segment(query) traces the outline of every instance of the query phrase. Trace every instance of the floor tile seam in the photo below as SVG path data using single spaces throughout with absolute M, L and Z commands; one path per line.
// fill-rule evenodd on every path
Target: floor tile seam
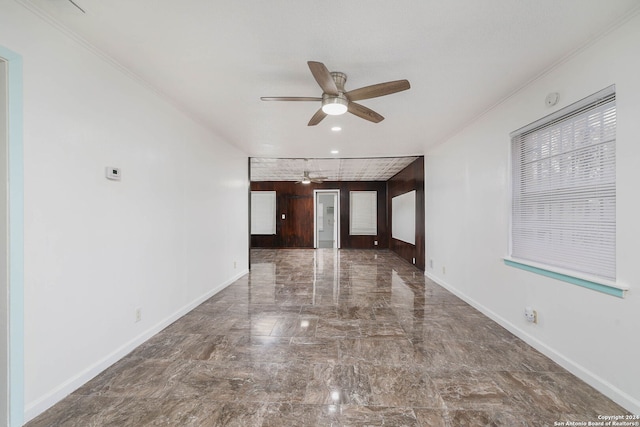
M 279 373 L 285 372 L 288 367 L 289 362 L 270 362 L 258 362 L 264 365 L 269 365 L 270 371 L 265 372 L 256 368 L 251 370 L 251 366 L 238 362 L 237 366 L 233 366 L 233 362 L 216 365 L 208 364 L 208 367 L 213 369 L 207 372 L 211 374 L 206 379 L 210 381 L 217 380 L 250 380 L 254 381 L 259 380 L 261 381 L 270 379 L 277 378 Z M 176 380 L 177 383 L 185 384 L 188 380 L 189 376 L 187 375 Z M 308 371 L 303 375 L 310 377 L 312 372 L 310 367 L 306 365 L 300 365 Z M 238 372 L 229 372 L 229 369 L 238 369 Z M 241 368 L 248 368 L 244 370 Z M 217 366 L 219 369 L 215 369 Z M 244 375 L 239 375 L 243 373 Z
M 442 370 L 438 372 L 449 373 L 461 373 L 468 374 L 472 375 L 476 373 L 486 373 L 487 371 L 475 368 L 476 367 L 470 368 L 465 368 L 448 371 L 446 371 Z M 506 373 L 513 372 L 513 371 L 501 369 L 501 370 L 490 371 L 493 373 Z
M 467 342 L 469 343 L 480 342 L 484 344 L 508 344 L 515 345 L 515 343 L 511 343 L 507 341 L 500 339 L 484 339 L 480 340 L 459 338 L 461 339 L 453 339 L 449 338 L 445 340 L 439 338 L 435 339 L 428 337 L 429 332 L 426 333 L 426 338 L 412 338 L 415 340 L 427 341 L 432 342 L 445 342 L 443 341 L 452 342 Z M 410 332 L 407 332 L 407 335 L 415 335 Z
M 326 338 L 338 341 L 363 341 L 372 342 L 389 343 L 389 341 L 394 341 L 403 342 L 413 347 L 414 343 L 406 336 L 392 336 L 390 335 L 386 337 L 374 336 L 364 336 L 361 335 L 357 336 L 344 336 L 328 337 Z
M 439 384 L 443 376 L 437 375 L 433 376 L 433 372 L 429 377 L 433 385 L 436 392 L 440 398 L 445 404 L 450 400 L 451 404 L 455 403 L 457 401 L 448 398 L 446 394 L 443 395 L 442 391 L 447 389 L 449 387 L 449 383 Z M 507 394 L 501 385 L 496 381 L 491 378 L 490 380 L 494 386 L 498 388 L 501 393 L 506 397 L 509 402 L 515 403 L 511 397 Z M 485 371 L 469 370 L 462 370 L 458 371 L 452 371 L 459 373 L 486 373 Z M 447 372 L 437 371 L 441 374 Z M 463 407 L 461 409 L 467 409 L 469 408 Z M 458 407 L 453 409 L 459 409 Z
M 427 342 L 436 344 L 439 343 L 485 343 L 488 341 L 482 340 L 463 338 L 439 338 L 439 337 L 435 339 L 431 339 L 427 340 L 423 339 L 423 342 Z
M 440 367 L 436 368 L 431 368 L 427 367 L 426 370 L 432 374 L 440 373 L 445 374 L 450 374 L 452 375 L 456 373 L 467 372 L 469 370 L 464 368 L 460 369 L 449 369 Z M 505 371 L 503 367 L 493 369 L 489 368 L 484 369 L 484 368 L 473 367 L 473 371 L 479 373 L 490 373 L 494 374 L 506 372 L 523 372 L 521 371 Z M 527 371 L 524 373 L 536 373 L 531 371 Z
M 517 369 L 519 367 L 515 367 L 517 368 L 503 372 L 513 373 L 534 374 L 567 374 L 566 370 L 562 369 L 564 368 L 560 368 L 557 370 L 545 370 L 523 369 Z M 575 378 L 572 373 L 568 373 L 568 376 Z
M 424 368 L 424 365 L 414 364 L 382 364 L 362 363 L 356 364 L 348 362 L 337 362 L 332 365 L 341 366 L 360 366 L 366 368 L 384 368 L 393 369 L 404 368 L 408 369 L 415 368 L 421 369 Z

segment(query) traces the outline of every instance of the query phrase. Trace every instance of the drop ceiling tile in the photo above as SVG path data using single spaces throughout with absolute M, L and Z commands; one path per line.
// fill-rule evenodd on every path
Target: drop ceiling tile
M 291 159 L 279 158 L 251 158 L 251 181 L 299 181 L 306 170 L 311 177 L 326 177 L 326 181 L 386 181 L 418 158 L 414 156 L 410 157 L 376 158 L 360 158 L 338 159 L 317 158 L 303 159 L 295 158 Z

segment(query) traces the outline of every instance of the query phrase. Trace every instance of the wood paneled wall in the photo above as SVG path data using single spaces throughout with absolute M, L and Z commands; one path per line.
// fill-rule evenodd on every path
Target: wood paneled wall
M 393 177 L 387 183 L 387 202 L 389 233 L 389 248 L 403 258 L 410 262 L 415 258 L 417 267 L 423 270 L 425 269 L 425 205 L 424 182 L 424 157 L 420 157 L 415 161 Z M 416 221 L 415 228 L 416 232 L 415 245 L 398 240 L 391 237 L 392 210 L 392 198 L 413 190 L 416 190 Z
M 358 249 L 389 248 L 389 233 L 387 217 L 387 186 L 385 182 L 326 182 L 319 184 L 302 185 L 291 182 L 270 182 L 251 182 L 251 191 L 276 191 L 276 235 L 251 235 L 251 247 L 288 248 L 313 248 L 314 239 L 313 196 L 313 189 L 331 189 L 340 190 L 340 248 Z M 373 191 L 378 191 L 378 236 L 349 236 L 349 191 Z M 285 213 L 285 220 L 280 218 Z M 378 245 L 373 244 L 377 239 Z

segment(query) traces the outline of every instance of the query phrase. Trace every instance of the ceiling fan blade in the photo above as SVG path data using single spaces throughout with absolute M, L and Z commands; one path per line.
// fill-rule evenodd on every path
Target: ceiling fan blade
M 325 181 L 317 179 L 316 178 L 312 178 L 309 180 L 313 183 L 322 183 Z
M 353 114 L 359 117 L 372 122 L 377 123 L 385 119 L 384 117 L 372 110 L 360 104 L 353 102 L 349 102 L 348 107 L 348 111 Z
M 337 96 L 339 94 L 338 89 L 329 71 L 324 64 L 320 62 L 308 61 L 308 65 L 312 74 L 319 85 L 322 89 L 324 93 Z
M 355 101 L 383 96 L 406 90 L 410 88 L 410 83 L 406 80 L 397 80 L 373 85 L 353 90 L 346 93 L 345 94 L 350 101 Z
M 313 115 L 308 124 L 308 126 L 314 126 L 321 122 L 326 116 L 327 114 L 323 112 L 321 108 Z
M 263 101 L 321 101 L 322 99 L 323 98 L 315 97 L 261 97 L 260 99 Z

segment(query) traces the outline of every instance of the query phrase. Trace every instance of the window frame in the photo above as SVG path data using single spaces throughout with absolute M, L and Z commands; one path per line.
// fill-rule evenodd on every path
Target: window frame
M 555 125 L 577 117 L 585 111 L 594 111 L 602 104 L 613 102 L 616 107 L 616 117 L 617 115 L 617 107 L 615 103 L 616 87 L 612 85 L 594 94 L 531 123 L 515 131 L 510 134 L 509 160 L 508 165 L 509 169 L 509 229 L 508 256 L 503 257 L 506 265 L 578 285 L 623 298 L 628 286 L 616 282 L 615 273 L 613 278 L 602 277 L 596 274 L 591 274 L 580 271 L 547 264 L 534 259 L 523 259 L 513 256 L 514 250 L 515 194 L 514 190 L 516 178 L 515 174 L 517 165 L 515 163 L 514 139 L 521 138 L 539 129 L 550 128 Z M 518 176 L 520 183 L 525 175 L 522 171 Z M 615 271 L 615 241 L 614 244 L 613 255 Z M 613 173 L 615 177 L 615 156 L 613 166 Z M 613 142 L 617 145 L 617 135 Z M 545 192 L 546 197 L 551 193 Z
M 378 194 L 377 190 L 355 190 L 349 192 L 349 235 L 354 236 L 378 236 Z M 354 232 L 353 222 L 356 217 L 354 214 L 354 201 L 358 198 L 353 195 L 363 195 L 366 194 L 372 197 L 374 203 L 373 212 L 373 227 L 366 229 L 362 228 L 358 229 Z
M 257 191 L 251 190 L 251 206 L 249 230 L 250 235 L 276 235 L 277 233 L 276 219 L 277 203 L 277 196 L 276 191 Z M 270 205 L 268 211 L 271 216 L 268 220 L 270 224 L 270 230 L 265 230 L 259 229 L 254 232 L 254 216 L 257 212 L 258 204 L 257 199 L 254 199 L 254 195 L 257 197 L 269 196 Z M 267 224 L 267 219 L 263 223 Z M 266 215 L 267 210 L 263 211 Z

